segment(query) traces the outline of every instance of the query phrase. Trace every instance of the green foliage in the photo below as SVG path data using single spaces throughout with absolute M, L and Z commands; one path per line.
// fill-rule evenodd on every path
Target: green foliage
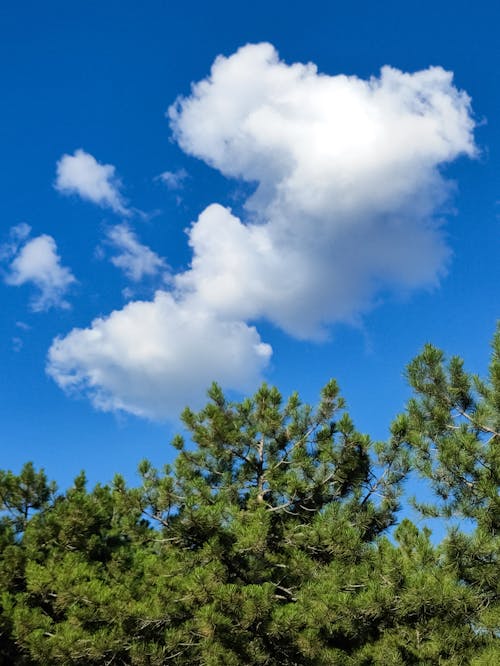
M 476 657 L 473 663 L 496 663 L 493 653 L 499 655 L 498 641 L 500 624 L 500 558 L 500 498 L 499 494 L 500 474 L 500 324 L 493 339 L 488 377 L 485 381 L 464 371 L 462 359 L 453 356 L 447 364 L 443 353 L 430 345 L 408 366 L 408 378 L 416 394 L 408 406 L 408 412 L 402 421 L 401 428 L 411 448 L 414 467 L 430 482 L 435 498 L 434 503 L 415 503 L 424 515 L 472 521 L 472 529 L 463 532 L 456 528 L 451 529 L 443 545 L 443 552 L 458 579 L 481 599 L 481 606 L 476 622 L 476 631 L 493 641 L 495 645 L 487 648 L 482 657 Z
M 183 417 L 190 439 L 174 438 L 178 454 L 173 464 L 158 471 L 147 460 L 140 463 L 141 486 L 129 489 L 119 475 L 108 485 L 88 490 L 83 473 L 66 493 L 58 494 L 42 472 L 27 464 L 19 475 L 0 471 L 0 579 L 1 585 L 0 664 L 260 665 L 304 665 L 473 664 L 483 666 L 499 661 L 498 548 L 498 505 L 500 402 L 500 330 L 495 339 L 489 378 L 484 382 L 467 374 L 458 358 L 445 365 L 443 354 L 429 345 L 409 367 L 408 375 L 415 392 L 406 412 L 395 419 L 388 442 L 375 442 L 355 429 L 334 381 L 326 384 L 316 409 L 301 403 L 296 393 L 285 402 L 277 389 L 263 385 L 254 396 L 238 403 L 228 401 L 217 384 L 210 388 L 208 405 L 197 414 L 186 408 Z M 405 518 L 395 530 L 404 480 L 413 469 L 428 478 L 435 500 L 419 507 L 425 514 L 473 520 L 474 531 L 451 530 L 441 545 L 433 544 L 428 530 L 420 530 Z
M 446 365 L 441 351 L 429 345 L 408 367 L 408 379 L 416 394 L 409 403 L 408 412 L 403 424 L 414 452 L 414 463 L 418 470 L 431 481 L 438 502 L 421 508 L 431 515 L 458 516 L 473 519 L 484 529 L 496 534 L 500 526 L 500 499 L 498 493 L 500 478 L 500 325 L 493 339 L 493 347 L 488 380 L 484 381 L 465 372 L 461 358 L 453 357 Z

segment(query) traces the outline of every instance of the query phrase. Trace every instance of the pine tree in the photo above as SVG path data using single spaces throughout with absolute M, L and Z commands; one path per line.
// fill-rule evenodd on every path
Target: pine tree
M 484 608 L 476 622 L 476 631 L 489 638 L 492 644 L 474 663 L 485 664 L 500 662 L 500 603 L 500 495 L 500 323 L 492 341 L 492 353 L 488 376 L 485 381 L 464 371 L 463 359 L 454 356 L 447 363 L 443 352 L 430 345 L 408 366 L 409 381 L 415 392 L 415 397 L 409 402 L 407 414 L 399 419 L 398 426 L 401 436 L 407 439 L 413 453 L 413 464 L 423 477 L 429 480 L 436 499 L 434 503 L 420 503 L 416 505 L 425 516 L 443 517 L 460 521 L 450 531 L 444 545 L 448 564 L 454 567 L 458 578 L 475 592 Z M 469 530 L 459 529 L 465 518 L 473 527 Z
M 498 502 L 500 405 L 500 328 L 495 338 L 489 376 L 485 382 L 466 374 L 459 358 L 446 365 L 443 354 L 429 345 L 409 366 L 408 375 L 415 392 L 406 412 L 394 421 L 388 442 L 373 442 L 355 429 L 334 381 L 327 384 L 316 409 L 301 403 L 296 393 L 285 402 L 277 389 L 263 385 L 254 396 L 239 402 L 229 402 L 217 385 L 210 387 L 208 405 L 198 413 L 186 409 L 182 417 L 190 437 L 173 439 L 178 454 L 173 464 L 157 471 L 147 460 L 140 464 L 141 486 L 130 489 L 118 475 L 111 484 L 88 489 L 82 473 L 66 493 L 60 493 L 30 464 L 18 475 L 0 472 L 0 582 L 1 586 L 0 663 L 19 665 L 75 664 L 174 665 L 358 666 L 399 664 L 484 665 L 499 662 L 498 547 L 499 506 Z M 428 479 L 436 501 L 418 506 L 425 515 L 472 520 L 474 531 L 454 527 L 442 544 L 434 544 L 427 529 L 420 530 L 406 518 L 397 527 L 404 480 L 413 468 Z
M 338 572 L 330 581 L 331 594 L 345 600 L 357 592 L 357 570 L 375 537 L 394 523 L 399 485 L 408 470 L 402 448 L 394 441 L 378 448 L 380 476 L 376 477 L 370 439 L 355 430 L 334 381 L 324 388 L 317 410 L 301 403 L 296 393 L 283 405 L 279 391 L 263 385 L 253 398 L 235 404 L 228 402 L 216 384 L 209 390 L 210 403 L 198 415 L 187 409 L 182 417 L 191 434 L 194 449 L 178 437 L 173 444 L 180 452 L 173 469 L 161 476 L 146 463 L 141 467 L 149 510 L 162 527 L 166 539 L 189 556 L 192 563 L 192 592 L 194 604 L 191 637 L 178 663 L 204 663 L 328 664 L 337 652 L 342 655 L 351 644 L 347 638 L 331 636 L 313 649 L 309 635 L 315 629 L 304 619 L 310 614 L 308 585 L 327 570 Z M 348 593 L 344 589 L 344 575 L 353 581 Z
M 48 507 L 56 491 L 55 483 L 49 483 L 43 471 L 36 471 L 31 463 L 27 463 L 18 475 L 0 470 L 0 590 L 2 594 L 0 601 L 0 663 L 23 665 L 30 663 L 26 655 L 18 649 L 12 635 L 12 621 L 4 610 L 5 605 L 9 605 L 9 596 L 23 590 L 25 586 L 24 570 L 27 558 L 22 541 L 22 536 L 31 518 L 35 513 Z

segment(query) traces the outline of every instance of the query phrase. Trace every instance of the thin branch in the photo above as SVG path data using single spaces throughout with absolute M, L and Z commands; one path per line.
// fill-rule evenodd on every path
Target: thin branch
M 298 439 L 295 443 L 290 449 L 286 450 L 282 458 L 272 467 L 272 471 L 273 471 L 282 465 L 288 462 L 287 458 L 292 454 L 295 449 L 306 442 L 317 427 L 318 427 L 319 423 L 315 422 L 300 439 Z
M 493 429 L 485 425 L 475 423 L 473 417 L 465 411 L 459 408 L 458 406 L 454 405 L 454 408 L 459 415 L 467 419 L 474 427 L 483 432 L 487 432 L 492 434 L 492 439 L 495 437 L 500 437 L 500 433 Z

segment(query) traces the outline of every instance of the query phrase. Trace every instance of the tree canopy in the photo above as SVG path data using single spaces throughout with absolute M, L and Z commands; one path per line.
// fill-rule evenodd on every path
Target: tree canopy
M 447 360 L 442 352 L 428 344 L 406 371 L 413 393 L 405 412 L 395 418 L 387 442 L 375 442 L 355 428 L 334 380 L 325 385 L 316 408 L 302 403 L 296 393 L 285 401 L 278 390 L 263 384 L 252 398 L 230 402 L 216 384 L 209 389 L 207 406 L 198 413 L 186 408 L 182 417 L 190 438 L 175 437 L 175 463 L 156 470 L 147 460 L 139 464 L 140 485 L 130 488 L 119 475 L 110 484 L 88 489 L 83 472 L 64 493 L 28 462 L 19 474 L 0 472 L 0 664 L 71 664 L 320 665 L 473 664 L 477 666 L 500 663 L 499 550 L 500 504 L 500 326 L 495 334 L 489 374 L 482 380 L 467 373 L 458 357 Z M 442 543 L 410 521 L 404 481 L 418 473 L 429 483 L 428 502 L 413 501 L 420 514 L 453 521 Z

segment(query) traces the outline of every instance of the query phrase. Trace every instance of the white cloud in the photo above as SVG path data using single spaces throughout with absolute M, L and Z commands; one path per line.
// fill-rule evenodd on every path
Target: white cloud
M 135 301 L 103 318 L 95 319 L 88 329 L 75 329 L 68 335 L 53 342 L 48 354 L 48 372 L 63 389 L 80 391 L 86 394 L 97 408 L 105 411 L 124 410 L 140 416 L 155 418 L 175 418 L 184 406 L 201 404 L 206 389 L 213 380 L 221 382 L 225 387 L 243 391 L 254 387 L 271 354 L 270 347 L 262 343 L 256 329 L 241 322 L 222 321 L 209 312 L 193 309 L 188 302 L 178 303 L 168 293 L 159 291 L 152 302 Z
M 107 230 L 107 242 L 118 253 L 111 257 L 111 261 L 113 265 L 122 270 L 129 279 L 135 282 L 139 282 L 146 276 L 154 276 L 162 273 L 166 274 L 168 269 L 166 262 L 148 247 L 139 242 L 135 233 L 126 224 L 119 224 Z
M 257 381 L 272 352 L 249 322 L 265 318 L 298 338 L 320 338 L 335 321 L 352 322 L 375 303 L 378 293 L 389 288 L 408 290 L 435 285 L 446 268 L 449 252 L 440 229 L 438 217 L 451 188 L 439 169 L 460 155 L 475 155 L 469 97 L 452 86 L 452 75 L 437 66 L 411 75 L 385 66 L 379 77 L 364 81 L 355 77 L 321 75 L 312 64 L 285 65 L 270 44 L 248 45 L 229 58 L 216 58 L 210 77 L 193 86 L 190 97 L 179 99 L 169 112 L 175 139 L 186 152 L 200 158 L 229 177 L 255 184 L 255 192 L 245 203 L 243 220 L 216 202 L 206 208 L 188 230 L 193 256 L 189 269 L 173 277 L 173 293 L 158 292 L 153 302 L 137 301 L 54 342 L 49 352 L 48 371 L 63 388 L 84 391 L 99 409 L 121 410 L 152 417 L 174 416 L 185 403 L 194 404 L 214 378 L 227 388 L 245 390 Z
M 44 311 L 54 307 L 67 308 L 68 304 L 64 297 L 70 285 L 76 281 L 69 268 L 62 266 L 60 257 L 57 252 L 56 242 L 51 236 L 44 234 L 29 240 L 30 227 L 26 225 L 19 225 L 11 230 L 11 243 L 7 245 L 9 249 L 11 261 L 4 279 L 7 284 L 14 286 L 19 286 L 30 283 L 34 285 L 38 292 L 31 302 L 31 308 L 35 311 Z
M 283 64 L 270 44 L 248 45 L 229 58 L 217 57 L 210 77 L 193 86 L 191 96 L 179 99 L 169 112 L 175 137 L 184 151 L 200 158 L 224 174 L 256 184 L 255 193 L 246 201 L 247 220 L 240 220 L 218 205 L 207 208 L 189 231 L 194 256 L 191 269 L 177 278 L 178 289 L 190 291 L 202 305 L 241 319 L 265 317 L 296 337 L 314 337 L 335 321 L 352 321 L 372 305 L 380 288 L 412 289 L 436 284 L 450 255 L 434 216 L 447 197 L 449 186 L 438 168 L 461 154 L 475 155 L 469 98 L 452 85 L 452 75 L 437 66 L 411 75 L 384 66 L 379 77 L 364 81 L 355 77 L 322 75 L 313 64 Z
M 182 188 L 184 182 L 188 176 L 188 175 L 185 169 L 181 169 L 176 171 L 166 171 L 159 175 L 158 178 L 160 180 L 166 185 L 168 189 L 173 190 Z
M 100 206 L 110 208 L 115 212 L 124 216 L 130 215 L 130 211 L 127 207 L 120 190 L 121 184 L 116 175 L 116 168 L 110 164 L 101 164 L 90 154 L 80 149 L 72 155 L 64 154 L 57 163 L 57 174 L 54 187 L 63 194 L 78 194 L 82 199 L 90 201 Z

